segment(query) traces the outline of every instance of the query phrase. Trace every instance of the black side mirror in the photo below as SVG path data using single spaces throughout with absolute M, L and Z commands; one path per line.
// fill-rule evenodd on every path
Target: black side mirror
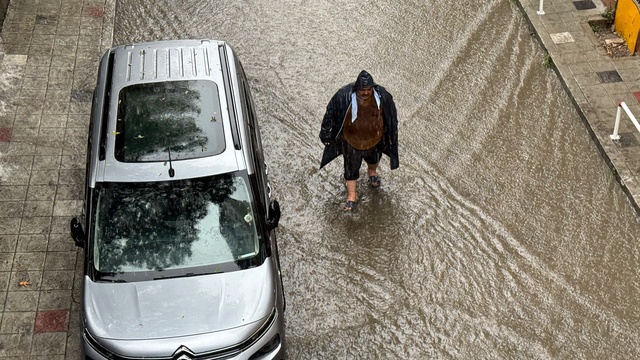
M 73 218 L 70 223 L 70 228 L 71 236 L 74 241 L 76 246 L 80 247 L 84 247 L 85 238 L 85 234 L 81 224 L 79 220 L 77 218 Z
M 278 201 L 274 200 L 272 201 L 271 201 L 269 206 L 267 218 L 267 225 L 269 229 L 270 230 L 275 229 L 278 225 L 279 220 L 281 215 L 280 207 Z

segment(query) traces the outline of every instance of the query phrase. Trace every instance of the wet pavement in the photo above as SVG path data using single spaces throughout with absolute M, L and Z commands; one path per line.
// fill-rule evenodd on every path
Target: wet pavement
M 69 217 L 80 214 L 84 173 L 85 151 L 91 96 L 100 55 L 112 44 L 116 0 L 65 0 L 53 2 L 31 1 L 11 1 L 2 30 L 0 48 L 0 301 L 3 305 L 0 326 L 0 358 L 81 359 L 79 310 L 82 264 L 81 251 L 75 247 L 68 234 Z M 640 114 L 640 70 L 637 57 L 610 58 L 597 41 L 587 21 L 603 13 L 604 8 L 600 2 L 571 1 L 567 0 L 545 1 L 543 15 L 539 13 L 539 0 L 517 0 L 556 66 L 557 72 L 602 154 L 615 171 L 634 208 L 639 210 L 640 134 L 623 113 L 619 141 L 611 140 L 618 103 L 624 101 L 634 114 Z
M 640 63 L 637 56 L 614 58 L 609 56 L 591 28 L 589 21 L 601 19 L 606 7 L 599 1 L 542 1 L 542 11 L 540 11 L 540 0 L 520 0 L 518 1 L 554 63 L 558 74 L 590 132 L 602 155 L 615 173 L 636 212 L 640 212 L 640 130 L 636 128 L 625 111 L 621 111 L 619 134 L 620 140 L 612 140 L 618 104 L 624 102 L 634 117 L 640 116 Z
M 78 308 L 82 267 L 81 253 L 69 238 L 69 217 L 80 211 L 84 173 L 85 150 L 91 101 L 99 57 L 112 44 L 115 1 L 93 0 L 67 0 L 52 2 L 32 1 L 11 1 L 2 29 L 0 51 L 0 301 L 3 305 L 0 327 L 0 358 L 41 359 L 81 359 L 80 340 L 80 321 Z

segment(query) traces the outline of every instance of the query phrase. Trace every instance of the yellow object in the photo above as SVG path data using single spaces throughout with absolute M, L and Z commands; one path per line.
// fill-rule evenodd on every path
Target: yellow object
M 640 30 L 640 11 L 637 4 L 634 0 L 618 0 L 615 15 L 614 24 L 616 33 L 625 41 L 631 53 L 635 55 L 636 49 L 636 45 L 638 38 L 638 34 Z

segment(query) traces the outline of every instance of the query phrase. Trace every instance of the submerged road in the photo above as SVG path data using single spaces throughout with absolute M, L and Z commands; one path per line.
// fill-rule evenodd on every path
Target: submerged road
M 155 39 L 208 38 L 227 40 L 237 50 L 250 79 L 271 171 L 270 178 L 283 211 L 279 239 L 287 301 L 287 337 L 291 359 L 342 358 L 621 358 L 640 353 L 640 298 L 638 282 L 640 226 L 632 208 L 599 154 L 555 73 L 544 66 L 544 52 L 532 36 L 520 11 L 510 0 L 483 0 L 464 3 L 402 0 L 387 4 L 346 1 L 219 1 L 119 0 L 117 6 L 114 45 Z M 344 214 L 340 209 L 345 196 L 340 160 L 318 171 L 322 145 L 317 137 L 326 104 L 337 88 L 353 80 L 363 68 L 394 95 L 399 115 L 400 169 L 390 172 L 387 157 L 381 163 L 382 190 L 367 189 L 364 175 L 359 182 L 360 205 L 356 214 Z

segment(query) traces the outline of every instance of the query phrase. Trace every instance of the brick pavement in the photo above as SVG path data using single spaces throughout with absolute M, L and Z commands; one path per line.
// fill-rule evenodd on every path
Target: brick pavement
M 80 317 L 79 310 L 82 258 L 69 236 L 68 225 L 70 217 L 80 213 L 90 102 L 100 56 L 112 44 L 115 0 L 15 0 L 10 2 L 0 37 L 0 302 L 3 306 L 0 321 L 0 358 L 33 359 L 80 359 Z M 603 155 L 614 169 L 636 209 L 640 199 L 638 179 L 640 172 L 640 135 L 626 118 L 621 126 L 622 141 L 610 140 L 618 102 L 625 101 L 635 114 L 640 114 L 640 69 L 637 57 L 610 59 L 590 32 L 587 21 L 603 13 L 604 5 L 599 1 L 545 0 L 543 16 L 538 14 L 540 0 L 517 0 L 518 4 L 531 23 L 553 61 L 559 75 Z
M 0 358 L 41 359 L 81 359 L 79 305 L 83 259 L 80 250 L 75 247 L 69 235 L 69 218 L 80 213 L 83 193 L 85 151 L 91 101 L 99 58 L 112 44 L 115 0 L 22 0 L 10 2 L 0 37 L 0 304 L 3 304 L 0 325 Z

